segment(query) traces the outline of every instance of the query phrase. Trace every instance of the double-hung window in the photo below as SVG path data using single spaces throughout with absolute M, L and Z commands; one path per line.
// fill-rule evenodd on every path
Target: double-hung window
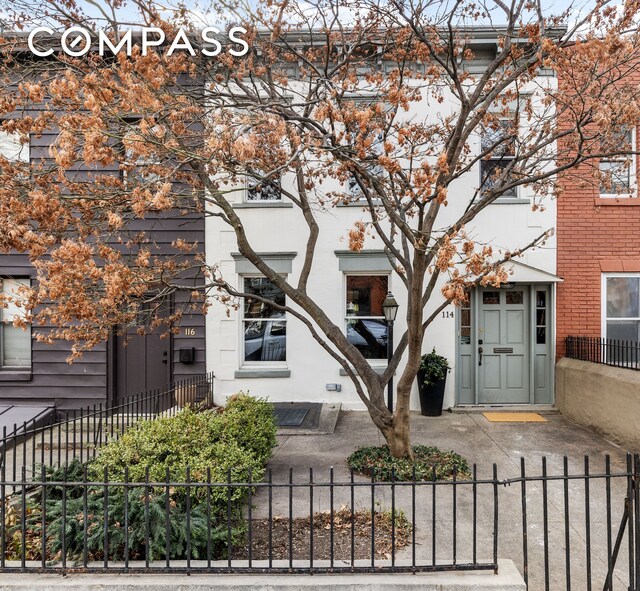
M 634 366 L 638 366 L 637 347 L 628 347 L 627 343 L 640 343 L 640 275 L 622 274 L 603 275 L 603 334 L 608 341 L 604 351 L 605 361 L 612 360 L 617 364 L 624 362 Z
M 630 275 L 618 274 L 604 276 L 604 286 L 605 304 L 603 308 L 604 316 L 603 323 L 606 338 L 627 341 L 640 342 L 640 275 Z
M 265 161 L 256 157 L 256 161 L 247 164 L 244 201 L 248 203 L 271 203 L 282 202 L 282 195 L 281 172 L 274 168 L 265 167 Z M 268 132 L 272 130 L 272 122 L 267 118 L 262 120 L 258 117 L 252 117 L 243 109 L 236 109 L 237 116 L 241 118 L 246 115 L 247 119 L 245 124 L 238 126 L 238 136 L 247 139 L 252 143 L 257 155 L 270 157 L 279 154 L 282 149 L 287 153 L 287 142 L 283 140 L 281 146 L 269 145 L 273 140 L 269 139 Z
M 358 348 L 365 358 L 374 360 L 387 358 L 387 328 L 384 317 L 382 305 L 388 291 L 389 281 L 388 275 L 346 275 L 345 323 L 346 333 L 349 342 Z
M 29 324 L 26 328 L 13 325 L 16 318 L 24 319 L 25 313 L 24 309 L 15 303 L 21 299 L 20 288 L 30 287 L 30 280 L 25 278 L 0 278 L 0 292 L 3 296 L 0 308 L 0 369 L 5 370 L 19 369 L 17 370 L 31 369 L 31 328 Z M 19 134 L 10 133 L 0 130 L 0 155 L 10 161 L 15 162 L 29 162 L 30 156 L 30 149 L 29 144 L 21 142 Z
M 379 156 L 383 154 L 383 145 L 382 132 L 376 133 L 371 145 L 369 155 L 372 161 L 367 163 L 365 170 L 367 174 L 374 178 L 381 178 L 384 174 L 384 168 L 374 160 Z M 347 191 L 349 196 L 354 200 L 364 200 L 364 194 L 355 176 L 351 175 L 347 182 Z
M 378 157 L 384 154 L 384 143 L 383 130 L 386 120 L 386 112 L 388 108 L 386 106 L 383 112 L 375 115 L 368 131 L 363 133 L 358 127 L 349 131 L 348 129 L 347 137 L 350 144 L 355 147 L 356 142 L 366 142 L 370 141 L 366 156 L 365 167 L 365 172 L 370 176 L 377 179 L 381 178 L 385 175 L 385 171 L 382 165 L 377 162 Z M 364 200 L 364 194 L 358 182 L 352 174 L 347 181 L 347 194 L 353 200 Z M 379 97 L 368 97 L 360 96 L 353 99 L 355 110 L 361 110 L 375 108 L 379 102 Z
M 158 183 L 161 179 L 160 175 L 153 171 L 153 167 L 160 165 L 160 159 L 155 153 L 154 146 L 140 129 L 141 119 L 130 119 L 125 121 L 127 127 L 123 131 L 122 142 L 123 178 L 127 187 L 132 188 L 136 186 L 148 186 Z M 149 130 L 148 136 L 155 135 L 153 131 L 158 131 L 159 127 Z M 160 141 L 157 136 L 155 141 Z
M 2 278 L 0 282 L 0 290 L 3 296 L 2 303 L 0 307 L 0 369 L 29 369 L 31 365 L 31 330 L 29 325 L 25 328 L 13 325 L 16 318 L 22 319 L 26 316 L 24 309 L 16 303 L 22 297 L 20 293 L 21 288 L 29 287 L 30 279 Z
M 243 304 L 243 362 L 286 362 L 286 333 L 287 319 L 284 311 L 277 307 L 285 305 L 285 295 L 283 291 L 269 280 L 263 277 L 243 277 L 243 290 L 246 295 Z
M 487 192 L 509 183 L 510 178 L 506 170 L 511 166 L 516 154 L 517 119 L 517 113 L 513 112 L 508 116 L 497 116 L 491 121 L 482 126 L 480 142 L 483 156 L 480 167 L 482 192 Z M 501 197 L 513 198 L 517 197 L 517 188 L 513 187 L 501 193 Z
M 18 134 L 10 133 L 0 130 L 0 154 L 8 160 L 14 162 L 18 161 L 29 162 L 30 152 L 29 144 L 22 143 Z
M 600 185 L 600 196 L 605 198 L 616 197 L 633 197 L 635 190 L 635 168 L 632 164 L 634 160 L 635 156 L 622 154 L 599 159 Z M 610 148 L 618 148 L 622 151 L 635 151 L 635 134 L 632 129 L 624 128 L 620 133 L 615 136 L 613 144 Z

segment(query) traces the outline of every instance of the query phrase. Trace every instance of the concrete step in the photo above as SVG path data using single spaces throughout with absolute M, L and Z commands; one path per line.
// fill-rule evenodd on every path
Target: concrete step
M 450 408 L 449 411 L 455 414 L 479 413 L 492 411 L 511 412 L 534 412 L 542 414 L 558 414 L 559 410 L 552 405 L 545 404 L 541 405 L 504 404 L 496 404 L 494 405 L 462 405 Z

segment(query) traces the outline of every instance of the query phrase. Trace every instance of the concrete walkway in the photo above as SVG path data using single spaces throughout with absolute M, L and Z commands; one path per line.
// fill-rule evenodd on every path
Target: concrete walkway
M 542 457 L 546 456 L 548 476 L 563 475 L 563 456 L 567 455 L 569 475 L 584 475 L 586 453 L 591 474 L 604 473 L 606 455 L 610 455 L 612 473 L 626 470 L 625 451 L 557 414 L 545 414 L 545 423 L 491 423 L 480 413 L 445 413 L 440 417 L 412 416 L 413 442 L 456 451 L 477 467 L 478 479 L 491 479 L 494 462 L 500 480 L 520 477 L 521 458 L 525 459 L 527 476 L 538 477 L 542 472 Z M 545 589 L 545 558 L 549 565 L 548 573 L 550 589 L 567 589 L 566 540 L 568 534 L 572 589 L 587 589 L 587 561 L 591 562 L 592 588 L 602 588 L 606 577 L 608 530 L 615 541 L 624 505 L 626 477 L 610 478 L 611 523 L 608 527 L 606 506 L 607 478 L 591 479 L 587 487 L 584 479 L 576 478 L 564 484 L 561 480 L 527 482 L 525 494 L 527 509 L 527 546 L 530 590 Z M 474 550 L 474 507 L 472 486 L 466 485 L 436 487 L 435 525 L 433 519 L 433 486 L 417 487 L 416 500 L 412 500 L 410 488 L 395 487 L 393 503 L 411 520 L 415 513 L 417 560 L 429 560 L 434 552 L 438 560 L 452 561 L 454 544 L 458 562 L 470 561 Z M 334 481 L 346 483 L 350 478 L 345 462 L 348 455 L 361 446 L 381 445 L 385 442 L 365 412 L 342 412 L 333 435 L 279 435 L 277 448 L 271 463 L 274 482 L 286 483 L 292 468 L 294 483 L 309 482 L 311 467 L 314 481 L 328 483 L 332 465 Z M 512 559 L 523 574 L 522 483 L 499 487 L 499 558 Z M 487 483 L 478 485 L 475 518 L 475 550 L 478 560 L 491 559 L 494 510 L 494 486 Z M 389 509 L 392 503 L 390 486 L 373 491 L 364 477 L 355 477 L 359 485 L 355 500 L 355 507 Z M 627 588 L 626 564 L 628 553 L 626 542 L 620 552 L 614 587 Z M 295 492 L 294 515 L 309 515 L 310 500 L 301 486 Z M 314 492 L 313 506 L 315 511 L 324 511 L 330 507 L 329 487 Z M 282 488 L 273 501 L 274 514 L 286 515 L 289 511 L 287 488 Z M 333 488 L 334 508 L 350 503 L 347 487 Z M 544 497 L 548 498 L 546 509 L 547 539 L 545 544 Z M 256 506 L 259 515 L 265 506 L 258 495 Z M 565 519 L 565 497 L 569 507 L 569 520 Z M 397 556 L 407 558 L 406 549 Z M 588 528 L 586 518 L 587 508 L 590 514 Z
M 544 423 L 491 423 L 480 413 L 444 413 L 439 417 L 424 417 L 417 413 L 412 414 L 412 438 L 414 444 L 434 445 L 444 450 L 454 450 L 464 456 L 469 462 L 477 464 L 479 473 L 489 474 L 493 463 L 497 464 L 499 476 L 506 478 L 519 474 L 521 457 L 539 470 L 542 456 L 547 456 L 549 468 L 562 469 L 562 457 L 567 454 L 572 465 L 583 466 L 585 455 L 589 455 L 593 463 L 603 466 L 606 453 L 611 455 L 612 465 L 623 467 L 626 451 L 556 413 L 547 413 L 543 415 L 548 421 Z M 278 445 L 271 463 L 275 475 L 292 467 L 296 470 L 308 471 L 309 466 L 319 473 L 333 466 L 337 472 L 347 475 L 344 463 L 346 457 L 356 449 L 366 445 L 384 445 L 384 439 L 365 412 L 342 411 L 333 435 L 302 435 L 278 434 Z

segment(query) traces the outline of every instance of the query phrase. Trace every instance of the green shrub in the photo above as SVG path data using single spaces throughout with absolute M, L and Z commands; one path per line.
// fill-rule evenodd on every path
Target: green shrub
M 128 489 L 126 510 L 129 536 L 125 536 L 125 494 L 122 486 L 109 486 L 106 498 L 104 487 L 91 486 L 87 488 L 86 511 L 86 527 L 84 513 L 85 504 L 84 497 L 67 498 L 63 512 L 62 499 L 48 499 L 46 513 L 47 559 L 60 558 L 63 545 L 63 525 L 64 529 L 64 545 L 68 560 L 81 560 L 86 547 L 88 560 L 103 560 L 105 551 L 104 537 L 105 505 L 106 511 L 108 556 L 110 560 L 124 560 L 126 543 L 129 558 L 133 560 L 144 559 L 147 551 L 145 541 L 148 535 L 149 543 L 148 552 L 150 560 L 166 559 L 167 539 L 169 543 L 169 557 L 173 559 L 184 559 L 187 555 L 187 539 L 190 531 L 189 549 L 191 558 L 196 559 L 206 558 L 209 547 L 213 557 L 222 557 L 228 541 L 226 516 L 211 514 L 210 529 L 206 503 L 194 503 L 190 508 L 188 522 L 185 498 L 178 502 L 169 491 L 169 530 L 167 536 L 167 489 L 154 489 L 142 485 Z M 33 502 L 29 509 L 27 524 L 28 537 L 41 541 L 42 511 L 39 503 Z M 231 523 L 232 543 L 239 543 L 244 533 L 245 524 L 236 506 Z M 16 525 L 10 535 L 20 538 L 20 527 Z M 38 556 L 32 555 L 32 559 L 41 559 L 41 548 L 37 547 Z
M 221 415 L 222 423 L 222 434 L 225 440 L 231 439 L 245 449 L 250 450 L 261 463 L 265 463 L 270 459 L 272 451 L 276 444 L 276 423 L 272 405 L 262 399 L 257 399 L 241 392 L 230 398 Z
M 186 467 L 190 466 L 190 477 L 192 481 L 206 481 L 207 469 L 211 469 L 211 479 L 215 482 L 227 481 L 230 470 L 232 482 L 244 482 L 249 478 L 249 469 L 253 480 L 261 479 L 275 442 L 275 421 L 270 404 L 241 394 L 231 400 L 226 409 L 221 412 L 211 410 L 198 413 L 188 407 L 174 416 L 139 422 L 123 434 L 119 440 L 110 443 L 101 450 L 91 466 L 94 477 L 101 479 L 106 466 L 110 480 L 123 480 L 126 466 L 129 471 L 129 480 L 133 482 L 144 482 L 146 469 L 148 465 L 150 481 L 165 482 L 167 468 L 173 481 L 184 481 L 186 477 Z
M 166 507 L 169 506 L 169 542 L 171 559 L 187 558 L 187 532 L 190 532 L 190 556 L 195 559 L 204 557 L 209 546 L 214 558 L 223 558 L 228 540 L 227 529 L 229 517 L 233 544 L 239 543 L 246 528 L 244 512 L 250 486 L 214 487 L 186 486 L 187 466 L 191 482 L 223 482 L 246 483 L 251 475 L 252 481 L 260 481 L 276 441 L 276 424 L 271 404 L 241 393 L 231 398 L 224 409 L 196 412 L 188 407 L 173 416 L 138 422 L 119 438 L 106 445 L 86 467 L 76 461 L 47 473 L 48 481 L 82 482 L 86 471 L 90 481 L 102 482 L 106 473 L 111 483 L 124 482 L 126 469 L 129 483 L 145 483 L 147 477 L 157 486 L 142 484 L 130 485 L 125 495 L 124 486 L 68 485 L 64 489 L 58 485 L 47 485 L 46 526 L 48 560 L 59 556 L 64 542 L 67 558 L 71 560 L 82 558 L 85 546 L 90 560 L 101 560 L 104 554 L 105 505 L 107 510 L 108 555 L 111 560 L 123 560 L 125 547 L 125 503 L 128 517 L 128 549 L 131 560 L 145 558 L 145 539 L 149 531 L 149 558 L 154 561 L 166 557 Z M 42 509 L 40 505 L 40 494 L 36 493 L 29 507 L 29 536 L 37 540 L 41 534 Z M 172 484 L 169 489 L 161 483 L 166 482 L 167 470 Z M 21 538 L 20 531 L 9 532 Z M 85 492 L 87 521 L 85 530 Z M 63 495 L 66 515 L 63 520 Z M 187 511 L 189 515 L 189 526 L 187 530 Z
M 378 481 L 389 481 L 393 478 L 397 481 L 411 481 L 415 477 L 416 481 L 431 480 L 435 474 L 435 480 L 451 480 L 455 469 L 456 479 L 465 479 L 471 476 L 469 465 L 463 457 L 452 451 L 444 452 L 435 447 L 417 445 L 413 447 L 414 456 L 413 460 L 409 458 L 395 458 L 391 454 L 387 445 L 378 447 L 374 446 L 360 448 L 350 455 L 347 461 L 348 466 L 358 473 L 369 476 L 373 475 Z
M 104 533 L 105 519 L 107 524 L 107 549 L 109 560 L 124 560 L 126 544 L 130 560 L 143 559 L 147 551 L 145 539 L 149 539 L 149 560 L 166 559 L 166 544 L 169 539 L 169 556 L 173 559 L 186 558 L 188 536 L 191 559 L 205 558 L 209 549 L 213 558 L 224 558 L 230 529 L 232 544 L 240 544 L 247 528 L 243 512 L 248 487 L 212 487 L 208 495 L 204 488 L 188 487 L 179 480 L 168 487 L 140 484 L 128 484 L 126 508 L 128 533 L 125 537 L 125 488 L 121 485 L 83 485 L 85 469 L 91 483 L 91 472 L 75 458 L 69 465 L 47 470 L 46 479 L 50 482 L 67 482 L 67 485 L 51 484 L 46 487 L 46 512 L 47 560 L 61 559 L 64 526 L 64 546 L 68 560 L 82 560 L 85 547 L 88 560 L 103 560 L 105 552 Z M 42 532 L 42 496 L 40 491 L 28 500 L 26 537 L 30 560 L 41 560 Z M 22 542 L 22 529 L 18 519 L 7 529 L 9 558 L 19 559 Z M 229 491 L 231 499 L 230 514 L 228 503 Z M 167 534 L 167 507 L 169 517 Z

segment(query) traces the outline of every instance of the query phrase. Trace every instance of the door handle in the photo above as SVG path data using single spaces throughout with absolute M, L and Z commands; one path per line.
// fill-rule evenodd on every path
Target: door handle
M 481 345 L 478 349 L 479 358 L 479 362 L 478 365 L 481 366 L 482 364 L 483 347 Z

